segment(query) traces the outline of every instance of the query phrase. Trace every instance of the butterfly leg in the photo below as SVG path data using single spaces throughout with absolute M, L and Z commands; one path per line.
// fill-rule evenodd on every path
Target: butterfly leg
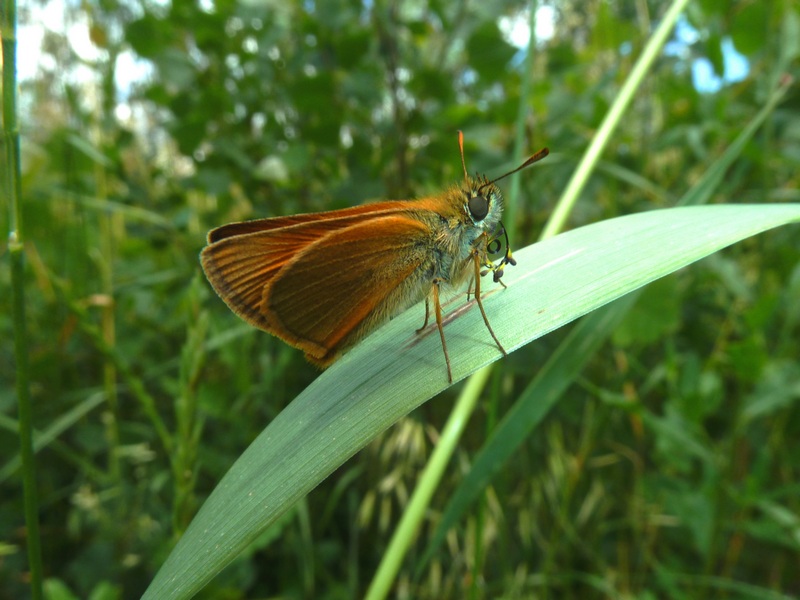
M 428 323 L 429 317 L 429 300 L 427 297 L 425 300 L 425 317 L 423 325 L 418 329 L 417 329 L 415 333 L 419 334 L 420 333 L 424 330 Z
M 474 256 L 474 266 L 475 272 L 474 276 L 475 286 L 475 292 L 474 294 L 485 324 L 497 346 L 504 356 L 508 355 L 496 336 L 490 324 L 482 303 L 480 285 L 480 278 L 481 262 L 479 254 L 475 251 Z
M 443 350 L 446 362 L 448 377 L 448 383 L 452 384 L 453 380 L 449 356 L 446 344 L 443 327 L 441 306 L 439 296 L 439 289 L 440 283 L 438 279 L 435 279 L 433 283 L 432 293 L 433 297 L 435 316 L 440 335 Z

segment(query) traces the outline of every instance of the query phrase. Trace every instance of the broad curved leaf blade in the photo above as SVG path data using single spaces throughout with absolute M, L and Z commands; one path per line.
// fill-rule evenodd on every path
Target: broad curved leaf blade
M 437 332 L 431 327 L 420 336 L 414 333 L 424 315 L 421 307 L 413 307 L 368 338 L 312 383 L 262 433 L 243 454 L 212 493 L 147 590 L 144 598 L 188 598 L 195 594 L 256 537 L 330 473 L 392 423 L 447 387 L 446 371 Z M 495 332 L 509 352 L 625 294 L 739 240 L 783 224 L 800 221 L 800 204 L 766 205 L 723 205 L 667 209 L 622 217 L 579 228 L 517 252 L 518 266 L 506 269 L 505 281 L 509 289 L 492 289 L 483 301 Z M 459 380 L 500 357 L 475 306 L 464 311 L 463 298 L 447 306 L 452 316 L 445 328 L 455 378 Z

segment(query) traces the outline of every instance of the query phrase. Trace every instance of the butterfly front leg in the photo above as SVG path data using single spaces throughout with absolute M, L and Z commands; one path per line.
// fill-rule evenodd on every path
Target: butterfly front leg
M 474 260 L 475 297 L 485 324 L 493 339 L 503 356 L 508 355 L 495 334 L 490 324 L 481 300 L 481 295 L 480 282 L 482 274 L 481 270 L 482 264 L 486 267 L 485 262 L 487 262 L 494 267 L 493 263 L 488 260 L 484 249 L 483 259 L 477 251 L 473 254 Z M 499 278 L 495 276 L 495 281 L 499 281 Z M 502 272 L 499 274 L 502 276 Z

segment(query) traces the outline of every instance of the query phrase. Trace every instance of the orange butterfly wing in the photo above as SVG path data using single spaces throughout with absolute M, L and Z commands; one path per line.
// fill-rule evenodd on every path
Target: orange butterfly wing
M 434 261 L 426 240 L 431 232 L 420 222 L 404 214 L 421 201 L 409 202 L 398 201 L 377 203 L 330 212 L 282 217 L 226 225 L 209 232 L 209 244 L 201 253 L 202 265 L 210 282 L 232 311 L 252 325 L 274 334 L 306 352 L 307 358 L 321 365 L 328 365 L 345 349 L 397 312 L 423 298 L 430 288 L 430 277 L 425 281 L 421 267 Z M 370 264 L 370 273 L 355 272 L 350 264 Z
M 431 287 L 434 259 L 431 249 L 430 229 L 418 220 L 404 215 L 389 215 L 375 218 L 332 233 L 307 247 L 281 269 L 264 289 L 262 312 L 270 322 L 270 331 L 304 351 L 311 361 L 327 367 L 339 354 L 387 320 L 407 307 L 425 298 Z M 353 264 L 361 265 L 357 271 Z

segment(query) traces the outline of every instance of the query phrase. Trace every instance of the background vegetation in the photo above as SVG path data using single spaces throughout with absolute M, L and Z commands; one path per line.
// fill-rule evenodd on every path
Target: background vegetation
M 554 154 L 537 170 L 522 175 L 507 221 L 515 248 L 533 242 L 666 5 L 662 2 L 551 2 L 536 13 L 541 27 L 552 14 L 552 32 L 540 31 L 530 77 L 525 74 L 525 44 L 511 33 L 528 19 L 525 2 L 396 2 L 116 2 L 108 0 L 63 8 L 65 27 L 46 30 L 36 71 L 20 88 L 30 356 L 37 439 L 43 557 L 51 597 L 136 598 L 142 593 L 199 506 L 244 448 L 318 373 L 298 352 L 236 320 L 201 276 L 197 257 L 207 230 L 233 220 L 343 207 L 373 199 L 414 197 L 434 192 L 461 178 L 455 130 L 465 130 L 468 168 L 491 175 L 515 165 L 518 155 L 547 145 Z M 800 593 L 800 258 L 797 228 L 782 228 L 752 239 L 648 287 L 624 322 L 550 414 L 423 567 L 421 559 L 449 498 L 490 433 L 570 330 L 565 328 L 516 352 L 497 366 L 481 405 L 394 590 L 400 597 L 699 598 L 797 597 Z M 800 9 L 789 0 L 766 2 L 692 2 L 674 37 L 629 109 L 571 217 L 572 226 L 674 204 L 758 112 L 785 72 L 799 76 Z M 202 593 L 207 598 L 298 597 L 345 598 L 363 595 L 452 404 L 456 388 L 405 418 L 322 484 Z M 714 202 L 799 201 L 800 97 L 795 86 L 730 170 Z M 0 425 L 0 598 L 27 595 L 11 343 L 0 346 Z M 0 333 L 10 341 L 12 325 L 9 294 L 1 295 Z M 58 5 L 39 2 L 20 15 L 22 25 Z M 521 99 L 526 148 L 513 148 Z M 6 260 L 0 278 L 10 288 Z

